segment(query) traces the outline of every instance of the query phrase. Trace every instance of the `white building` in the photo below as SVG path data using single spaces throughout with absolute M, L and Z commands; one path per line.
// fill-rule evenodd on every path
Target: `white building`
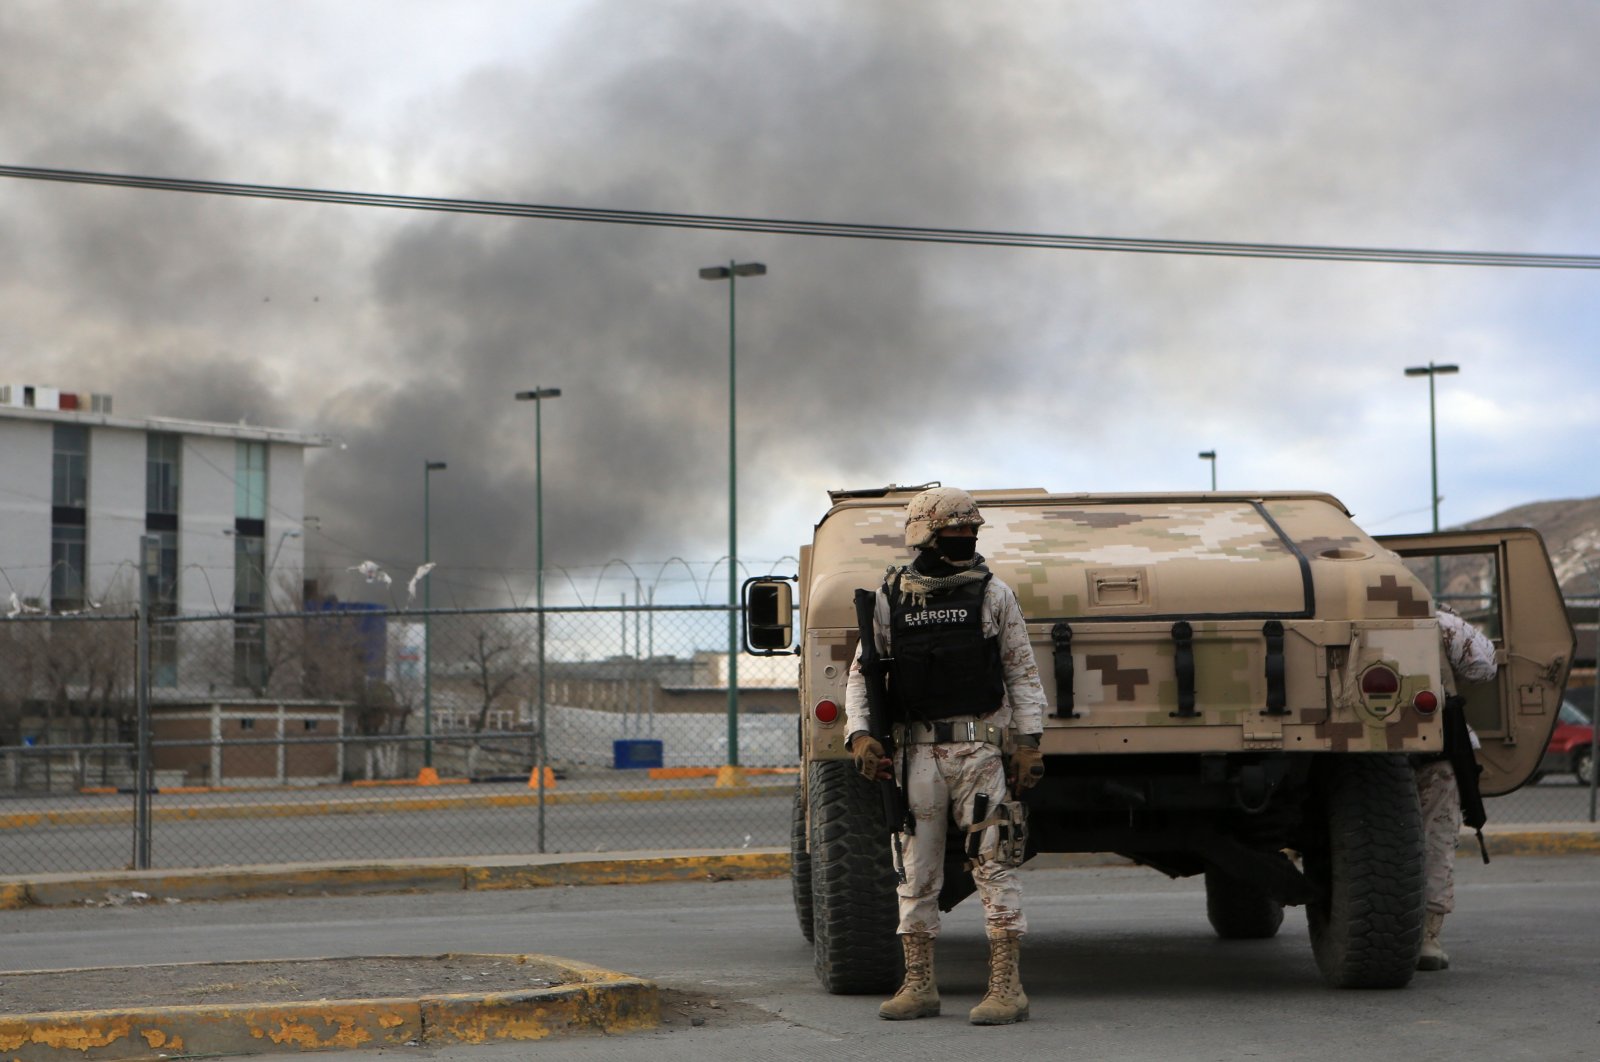
M 14 595 L 18 604 L 59 614 L 113 602 L 125 605 L 137 599 L 141 540 L 148 539 L 158 575 L 150 582 L 154 614 L 251 613 L 291 604 L 281 589 L 285 574 L 303 571 L 304 450 L 328 442 L 324 437 L 277 429 L 161 418 L 131 418 L 112 415 L 110 398 L 24 385 L 0 385 L 0 607 Z M 177 664 L 177 641 L 170 636 L 152 649 L 156 684 L 169 685 Z

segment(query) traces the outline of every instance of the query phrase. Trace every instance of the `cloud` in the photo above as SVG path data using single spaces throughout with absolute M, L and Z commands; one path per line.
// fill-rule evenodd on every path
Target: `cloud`
M 435 601 L 526 595 L 533 563 L 534 410 L 510 396 L 535 385 L 563 388 L 543 409 L 543 489 L 548 563 L 572 568 L 684 556 L 706 566 L 726 549 L 728 291 L 695 271 L 731 259 L 765 261 L 771 272 L 737 286 L 741 554 L 769 559 L 791 551 L 826 503 L 820 488 L 940 479 L 972 486 L 1040 485 L 1060 489 L 1183 489 L 1204 483 L 1195 450 L 1216 447 L 1223 486 L 1330 488 L 1356 508 L 1387 514 L 1427 491 L 1425 463 L 1392 455 L 1418 443 L 1420 395 L 1399 369 L 1430 358 L 1463 362 L 1453 425 L 1460 447 L 1541 471 L 1566 449 L 1525 429 L 1551 387 L 1570 393 L 1593 343 L 1590 276 L 937 247 L 432 215 L 8 182 L 0 191 L 0 249 L 31 266 L 0 278 L 10 376 L 117 393 L 120 411 L 270 423 L 340 434 L 349 448 L 313 456 L 306 508 L 323 519 L 307 550 L 330 573 L 370 558 L 399 571 L 421 561 L 421 461 L 448 460 L 431 485 Z M 1565 251 L 1600 247 L 1592 121 L 1600 96 L 1583 43 L 1596 37 L 1596 10 L 1551 2 L 1504 15 L 1488 5 L 1122 5 L 1041 10 L 1036 5 L 741 5 L 603 0 L 536 14 L 519 5 L 465 5 L 430 35 L 431 6 L 373 5 L 370 40 L 353 56 L 352 13 L 283 15 L 276 6 L 88 5 L 13 4 L 0 9 L 0 134 L 18 163 L 573 205 L 1111 235 Z M 1518 489 L 1486 471 L 1485 499 Z M 1560 489 L 1559 478 L 1528 475 L 1529 490 Z

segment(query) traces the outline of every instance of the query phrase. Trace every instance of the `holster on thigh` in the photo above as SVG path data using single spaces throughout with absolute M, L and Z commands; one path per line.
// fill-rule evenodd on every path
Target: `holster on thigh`
M 972 823 L 967 832 L 966 849 L 966 866 L 969 871 L 991 862 L 1007 867 L 1019 867 L 1024 862 L 1026 850 L 1028 807 L 1015 799 L 992 804 L 988 796 L 980 793 L 974 797 Z

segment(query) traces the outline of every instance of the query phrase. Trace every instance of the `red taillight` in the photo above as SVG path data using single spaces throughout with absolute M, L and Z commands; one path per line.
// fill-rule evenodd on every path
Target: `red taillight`
M 832 724 L 838 719 L 839 709 L 836 703 L 830 700 L 822 700 L 814 708 L 814 717 L 819 723 Z
M 1375 665 L 1363 673 L 1361 680 L 1361 688 L 1364 695 L 1371 696 L 1392 696 L 1399 691 L 1399 677 L 1394 671 L 1383 665 Z
M 1418 713 L 1424 715 L 1431 715 L 1437 710 L 1439 703 L 1437 695 L 1429 690 L 1424 690 L 1417 693 L 1413 700 L 1413 706 Z

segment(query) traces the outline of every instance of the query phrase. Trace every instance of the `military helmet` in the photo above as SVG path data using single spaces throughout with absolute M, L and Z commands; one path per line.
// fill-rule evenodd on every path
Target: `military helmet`
M 965 491 L 955 488 L 938 487 L 926 490 L 915 496 L 908 504 L 905 531 L 905 540 L 908 547 L 919 548 L 931 545 L 940 529 L 958 526 L 980 526 L 985 522 L 972 496 Z

